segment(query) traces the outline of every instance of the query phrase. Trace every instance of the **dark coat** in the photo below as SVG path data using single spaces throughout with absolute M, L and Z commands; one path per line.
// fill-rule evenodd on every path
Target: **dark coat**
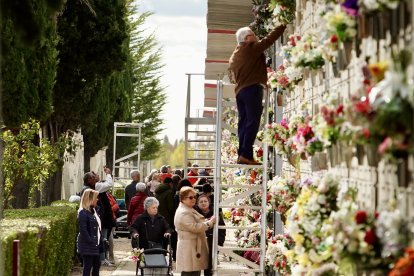
M 79 233 L 77 239 L 77 250 L 79 254 L 84 255 L 99 255 L 98 234 L 97 236 L 98 230 L 100 231 L 98 222 L 93 212 L 88 211 L 83 208 L 79 213 L 78 217 L 79 227 Z M 103 241 L 103 237 L 101 237 L 100 245 Z
M 147 197 L 148 197 L 146 193 L 144 192 L 137 192 L 135 196 L 131 199 L 128 210 L 127 217 L 127 221 L 128 225 L 130 225 L 135 221 L 137 217 L 143 213 L 144 213 L 145 209 L 144 208 L 144 202 Z
M 132 181 L 130 184 L 125 187 L 125 199 L 126 209 L 128 210 L 131 198 L 135 196 L 136 192 L 136 184 L 139 182 L 135 181 Z
M 108 197 L 106 192 L 101 192 L 98 197 L 99 201 L 99 206 L 102 208 L 99 208 L 98 213 L 101 219 L 102 224 L 102 228 L 113 229 L 111 228 L 116 226 L 116 222 L 114 219 L 112 208 Z
M 219 229 L 218 232 L 218 243 L 221 247 L 224 244 L 226 235 L 226 230 L 224 229 Z M 213 215 L 213 206 L 210 205 L 210 211 L 206 214 L 201 211 L 198 207 L 197 205 L 195 208 L 196 210 L 207 219 L 211 218 Z M 213 228 L 211 228 L 205 232 L 208 240 L 212 242 L 213 236 Z M 219 225 L 221 226 L 225 226 L 225 223 L 222 214 L 222 212 L 219 212 Z
M 172 190 L 172 188 L 167 184 L 162 184 L 160 185 L 159 185 L 155 192 L 155 196 L 159 202 L 158 213 L 164 217 L 171 228 L 174 228 L 173 222 L 174 220 L 175 211 L 174 206 L 174 196 Z
M 157 242 L 155 243 L 163 244 L 163 247 L 166 248 L 166 245 L 164 241 L 164 233 L 171 233 L 170 228 L 164 217 L 158 214 L 152 220 L 146 210 L 143 214 L 139 215 L 131 226 L 131 231 L 139 233 L 139 248 L 149 249 L 148 241 Z

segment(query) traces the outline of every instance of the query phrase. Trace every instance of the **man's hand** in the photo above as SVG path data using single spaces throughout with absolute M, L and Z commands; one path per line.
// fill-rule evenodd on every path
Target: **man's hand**
M 111 174 L 111 169 L 105 166 L 104 165 L 104 170 L 105 174 Z
M 169 233 L 165 233 L 164 236 L 166 238 L 168 238 L 172 235 Z
M 135 233 L 131 236 L 135 239 L 137 239 L 139 236 L 139 234 L 137 233 Z

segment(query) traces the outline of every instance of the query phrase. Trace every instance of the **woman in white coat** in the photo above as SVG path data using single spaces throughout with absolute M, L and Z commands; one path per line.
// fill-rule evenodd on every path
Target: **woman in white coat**
M 178 236 L 176 264 L 176 270 L 184 276 L 199 276 L 203 270 L 208 268 L 208 246 L 205 231 L 212 227 L 217 219 L 213 216 L 207 220 L 192 207 L 196 204 L 197 195 L 196 191 L 190 187 L 183 187 L 180 191 L 180 203 L 175 214 L 174 222 Z

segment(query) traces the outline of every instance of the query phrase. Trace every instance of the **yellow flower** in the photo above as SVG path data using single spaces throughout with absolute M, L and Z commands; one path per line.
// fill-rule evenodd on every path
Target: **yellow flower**
M 304 241 L 304 236 L 300 234 L 294 234 L 292 237 L 296 244 L 299 245 L 299 244 L 301 245 Z
M 287 259 L 289 263 L 293 263 L 294 261 L 295 254 L 293 250 L 288 250 L 283 253 L 284 255 Z
M 298 262 L 300 265 L 305 267 L 309 265 L 310 261 L 309 263 L 309 258 L 307 254 L 305 253 L 304 253 L 299 256 L 298 257 Z
M 377 63 L 369 64 L 368 67 L 371 74 L 371 75 L 375 77 L 377 81 L 381 81 L 384 77 L 385 71 L 389 69 L 388 68 L 389 64 L 386 62 L 379 62 Z

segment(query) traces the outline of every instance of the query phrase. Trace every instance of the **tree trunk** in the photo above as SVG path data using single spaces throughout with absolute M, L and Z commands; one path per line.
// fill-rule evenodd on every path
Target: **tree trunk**
M 60 169 L 49 177 L 46 181 L 43 196 L 43 200 L 42 205 L 49 205 L 54 201 L 59 200 L 61 199 L 62 185 L 62 170 Z
M 20 179 L 16 181 L 14 187 L 13 185 L 12 195 L 13 197 L 11 201 L 10 199 L 10 204 L 13 208 L 18 209 L 24 209 L 28 208 L 29 204 L 29 187 L 26 181 L 22 179 Z
M 89 147 L 88 149 L 87 143 L 84 143 L 84 172 L 89 172 L 90 170 L 90 158 L 91 160 L 90 154 Z

